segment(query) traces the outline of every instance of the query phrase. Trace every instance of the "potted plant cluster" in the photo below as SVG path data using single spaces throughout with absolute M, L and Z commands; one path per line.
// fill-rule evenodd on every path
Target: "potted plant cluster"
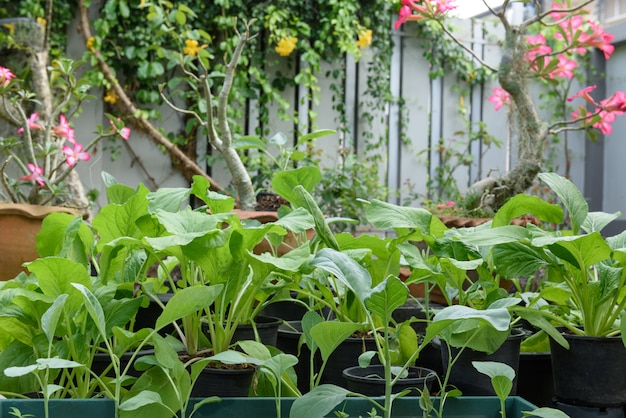
M 35 236 L 39 231 L 43 217 L 52 212 L 62 212 L 89 215 L 89 203 L 75 171 L 77 165 L 90 159 L 89 153 L 100 140 L 109 137 L 120 137 L 128 141 L 130 131 L 122 122 L 110 116 L 110 127 L 98 126 L 96 135 L 86 146 L 77 141 L 70 123 L 72 118 L 89 97 L 89 86 L 75 76 L 79 63 L 61 58 L 53 61 L 49 68 L 31 67 L 33 81 L 26 80 L 26 74 L 15 74 L 11 68 L 0 67 L 0 99 L 3 108 L 2 119 L 6 122 L 0 143 L 2 158 L 0 165 L 0 220 L 3 232 L 0 260 L 0 280 L 7 280 L 13 277 L 22 269 L 21 264 L 37 257 L 35 249 Z M 34 84 L 37 77 L 52 81 L 48 83 L 37 83 L 32 90 L 29 84 Z
M 357 331 L 367 334 L 374 346 L 353 360 L 357 366 L 368 366 L 373 360 L 381 364 L 372 370 L 382 391 L 359 395 L 374 402 L 356 401 L 355 409 L 374 408 L 385 416 L 393 416 L 392 409 L 417 408 L 418 398 L 429 413 L 440 415 L 464 406 L 456 391 L 428 369 L 417 369 L 429 384 L 410 382 L 402 388 L 403 379 L 412 371 L 423 347 L 449 329 L 466 324 L 465 347 L 471 342 L 473 333 L 487 327 L 497 334 L 508 334 L 512 318 L 506 306 L 484 310 L 459 305 L 445 308 L 429 320 L 425 336 L 420 340 L 408 323 L 395 323 L 391 313 L 404 303 L 409 293 L 407 285 L 398 278 L 402 249 L 430 234 L 446 233 L 447 228 L 426 210 L 396 206 L 379 201 L 369 202 L 368 215 L 375 224 L 391 219 L 399 238 L 355 237 L 346 233 L 333 234 L 309 191 L 297 182 L 299 170 L 287 170 L 274 180 L 278 190 L 286 177 L 298 184 L 288 194 L 292 207 L 281 209 L 279 221 L 245 227 L 233 211 L 234 199 L 210 192 L 207 179 L 198 176 L 190 188 L 149 191 L 144 187 L 130 188 L 107 177 L 109 203 L 91 221 L 58 213 L 45 219 L 38 246 L 42 257 L 26 265 L 29 271 L 5 283 L 0 293 L 5 303 L 2 319 L 8 331 L 0 355 L 4 370 L 3 395 L 9 387 L 45 396 L 42 401 L 2 401 L 3 407 L 14 407 L 27 414 L 34 402 L 49 413 L 63 406 L 65 397 L 110 397 L 109 414 L 176 416 L 217 416 L 214 411 L 238 407 L 235 400 L 206 405 L 216 400 L 214 393 L 197 394 L 193 391 L 207 366 L 235 368 L 245 364 L 254 366 L 256 384 L 246 386 L 250 394 L 272 396 L 250 402 L 272 402 L 271 416 L 289 411 L 292 416 L 322 416 L 338 409 L 351 408 L 357 391 L 316 381 L 305 396 L 298 390 L 293 366 L 304 359 L 280 351 L 255 337 L 253 341 L 233 341 L 234 327 L 245 322 L 255 323 L 255 315 L 280 291 L 295 289 L 336 313 L 336 319 L 326 322 L 313 309 L 303 317 L 304 339 L 313 353 L 319 350 L 325 363 L 339 344 Z M 139 329 L 133 327 L 136 313 L 149 296 L 162 290 L 168 280 L 173 294 L 152 326 Z M 302 245 L 279 257 L 269 253 L 255 254 L 253 250 L 260 240 L 272 235 L 285 236 L 288 230 L 302 236 Z M 533 406 L 509 395 L 506 388 L 495 390 L 501 401 L 493 399 L 494 413 L 503 408 L 515 417 Z M 491 379 L 513 379 L 511 372 L 499 365 L 476 363 L 478 368 L 492 374 Z M 97 352 L 105 352 L 112 364 L 100 374 L 94 373 L 92 360 Z M 192 194 L 207 205 L 192 210 L 185 201 Z M 156 262 L 159 266 L 159 277 L 147 277 L 146 272 Z M 180 278 L 175 281 L 170 275 L 172 262 L 180 267 Z M 159 332 L 173 323 L 174 333 L 163 335 Z M 306 231 L 313 226 L 318 234 L 307 240 Z M 442 387 L 441 398 L 430 397 Z M 324 398 L 323 407 L 310 407 Z M 267 240 L 279 245 L 277 236 Z

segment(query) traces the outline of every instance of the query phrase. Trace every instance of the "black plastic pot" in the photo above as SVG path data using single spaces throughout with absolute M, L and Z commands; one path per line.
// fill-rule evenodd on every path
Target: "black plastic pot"
M 154 328 L 158 317 L 160 316 L 163 310 L 159 304 L 151 297 L 146 295 L 149 301 L 148 307 L 140 307 L 135 317 L 134 331 L 144 328 Z M 157 299 L 165 306 L 173 296 L 173 293 L 160 293 L 156 295 Z M 174 325 L 168 325 L 159 331 L 159 334 L 163 336 L 171 334 L 175 331 Z
M 302 336 L 302 328 L 301 321 L 289 321 L 279 326 L 278 331 L 276 347 L 284 353 L 293 355 L 298 357 L 298 362 L 294 367 L 297 377 L 297 385 L 300 392 L 304 394 L 310 390 L 310 363 L 311 353 L 307 345 L 303 343 L 299 349 L 299 343 Z M 321 359 L 318 351 L 315 356 L 314 363 L 315 371 L 319 370 Z
M 92 362 L 91 369 L 95 374 L 101 375 L 111 364 L 111 359 L 108 353 L 96 353 Z M 121 370 L 124 370 L 132 357 L 133 352 L 127 352 L 122 355 L 120 359 Z M 141 350 L 135 358 L 135 361 L 143 356 L 155 354 L 153 349 L 144 349 L 146 350 Z M 132 366 L 128 370 L 128 375 L 136 377 L 140 376 L 142 372 L 138 371 Z M 114 377 L 114 373 L 112 365 L 107 374 L 110 377 Z
M 624 418 L 626 415 L 626 407 L 594 407 L 574 405 L 570 405 L 556 401 L 552 406 L 566 413 L 571 418 Z
M 520 352 L 520 357 L 519 370 L 517 376 L 517 395 L 520 396 L 538 406 L 543 407 L 548 407 L 552 406 L 554 394 L 551 359 L 550 352 Z
M 191 392 L 191 397 L 207 397 L 211 396 L 226 397 L 246 397 L 248 396 L 256 368 L 249 366 L 249 367 L 238 369 L 220 369 L 208 367 L 202 370 Z M 251 416 L 255 415 L 251 411 Z
M 276 346 L 278 327 L 284 322 L 280 318 L 257 315 L 254 320 L 258 335 L 258 341 L 265 345 Z M 252 324 L 239 324 L 237 327 L 233 335 L 232 342 L 248 340 L 257 340 Z
M 597 337 L 579 336 L 563 333 L 570 346 L 569 351 L 551 339 L 550 343 L 555 394 L 557 401 L 568 404 L 595 407 L 624 407 L 626 403 L 626 349 L 620 337 Z
M 370 337 L 359 338 L 351 337 L 342 342 L 329 357 L 321 378 L 321 383 L 335 384 L 336 386 L 346 387 L 346 382 L 343 376 L 343 370 L 350 367 L 358 365 L 358 358 L 364 351 L 376 351 L 376 345 L 374 339 Z M 377 357 L 375 355 L 372 359 L 372 365 L 379 364 Z
M 346 381 L 346 388 L 352 392 L 358 393 L 369 396 L 384 396 L 385 390 L 384 367 L 380 364 L 363 368 L 359 366 L 354 366 L 343 370 L 343 375 Z M 407 389 L 411 390 L 408 396 L 420 396 L 420 391 L 426 390 L 429 394 L 432 390 L 433 383 L 436 379 L 436 372 L 430 369 L 419 367 L 410 367 L 408 370 L 408 376 L 399 380 L 392 387 L 392 393 L 398 393 Z
M 515 371 L 516 377 L 513 381 L 513 385 L 511 395 L 516 395 L 517 391 L 517 377 L 519 369 L 520 347 L 524 332 L 513 328 L 510 335 L 495 353 L 489 354 L 473 350 L 468 348 L 464 349 L 459 358 L 453 366 L 450 372 L 449 384 L 453 385 L 462 391 L 464 396 L 472 396 L 483 395 L 494 396 L 495 392 L 492 387 L 491 380 L 489 377 L 477 371 L 472 364 L 473 361 L 490 361 L 504 363 L 512 367 Z M 442 342 L 441 347 L 441 355 L 444 372 L 448 370 L 448 353 L 451 352 L 453 358 L 458 354 L 459 349 L 455 347 L 449 347 L 447 343 Z

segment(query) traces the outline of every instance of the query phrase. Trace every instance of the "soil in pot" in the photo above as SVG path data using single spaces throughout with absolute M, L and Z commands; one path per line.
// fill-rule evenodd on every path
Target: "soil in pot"
M 384 396 L 385 390 L 384 368 L 381 364 L 364 368 L 358 366 L 354 366 L 343 370 L 343 375 L 346 380 L 346 388 L 351 391 L 369 396 Z M 408 396 L 420 396 L 421 391 L 425 390 L 429 393 L 432 392 L 433 385 L 436 379 L 436 372 L 430 369 L 419 367 L 410 367 L 408 370 L 408 376 L 399 380 L 392 387 L 392 393 L 398 393 L 407 389 L 411 390 Z
M 449 384 L 454 386 L 461 390 L 464 396 L 494 396 L 495 392 L 492 387 L 491 380 L 489 377 L 477 371 L 472 364 L 473 361 L 491 361 L 505 363 L 512 367 L 515 371 L 516 377 L 513 381 L 513 385 L 511 395 L 516 395 L 517 391 L 517 377 L 519 369 L 520 347 L 522 339 L 525 335 L 523 331 L 517 329 L 513 329 L 510 335 L 495 353 L 489 354 L 465 348 L 459 358 L 453 366 L 450 372 Z M 445 342 L 441 342 L 441 356 L 443 368 L 445 373 L 448 367 L 448 353 L 451 352 L 453 358 L 458 354 L 459 349 L 455 347 L 450 347 Z
M 614 407 L 623 408 L 626 404 L 626 348 L 623 343 L 621 337 L 599 337 L 579 336 L 563 333 L 570 346 L 569 351 L 551 339 L 550 342 L 555 394 L 557 401 L 567 404 L 594 407 Z
M 226 397 L 247 397 L 251 387 L 256 367 L 250 364 L 236 365 L 224 365 L 219 363 L 210 365 L 202 370 L 191 392 L 191 397 L 207 397 L 211 396 Z

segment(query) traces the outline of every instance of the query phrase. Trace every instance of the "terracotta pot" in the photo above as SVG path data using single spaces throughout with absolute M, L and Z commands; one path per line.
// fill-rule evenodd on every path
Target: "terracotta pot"
M 13 278 L 26 269 L 22 268 L 23 263 L 31 261 L 39 257 L 36 248 L 36 236 L 40 231 L 43 219 L 49 214 L 55 212 L 67 213 L 76 216 L 82 215 L 78 210 L 62 207 L 7 203 L 0 203 L 0 280 L 5 281 Z

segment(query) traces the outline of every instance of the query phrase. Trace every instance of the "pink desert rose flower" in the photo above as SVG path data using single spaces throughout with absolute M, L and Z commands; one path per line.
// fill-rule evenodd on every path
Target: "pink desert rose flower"
M 616 115 L 617 112 L 607 112 L 602 109 L 599 113 L 601 120 L 591 126 L 598 129 L 605 135 L 610 135 L 612 132 L 612 127 L 611 123 L 615 121 Z M 596 113 L 597 111 L 600 109 L 596 109 Z
M 402 6 L 399 12 L 399 16 L 394 25 L 396 30 L 408 20 L 415 21 L 421 20 L 428 17 L 433 18 L 443 15 L 448 11 L 456 9 L 458 6 L 454 4 L 456 0 L 402 0 Z
M 21 177 L 20 180 L 29 181 L 34 181 L 40 185 L 41 187 L 45 186 L 45 181 L 43 177 L 43 170 L 42 168 L 31 163 L 26 164 L 31 172 L 31 174 Z
M 591 98 L 590 93 L 594 90 L 595 90 L 597 86 L 596 85 L 592 85 L 584 88 L 573 96 L 572 96 L 566 99 L 570 102 L 579 97 L 583 98 L 586 101 L 591 104 L 597 105 L 597 103 Z
M 79 160 L 86 161 L 90 160 L 90 154 L 83 151 L 83 146 L 79 143 L 75 143 L 73 148 L 65 146 L 61 149 L 66 156 L 66 162 L 70 167 L 74 167 Z
M 506 104 L 510 104 L 510 94 L 503 89 L 499 87 L 494 87 L 492 96 L 488 97 L 488 101 L 494 104 L 494 110 L 497 111 L 502 108 Z
M 576 61 L 570 60 L 563 55 L 558 55 L 558 65 L 554 70 L 550 72 L 549 77 L 552 78 L 568 78 L 570 79 L 574 77 L 573 71 L 577 66 Z
M 526 53 L 526 59 L 530 62 L 534 60 L 539 56 L 550 54 L 552 52 L 552 48 L 546 44 L 547 42 L 544 36 L 540 34 L 534 36 L 527 36 L 526 39 L 528 43 L 531 47 Z
M 16 77 L 12 72 L 10 69 L 0 66 L 0 84 L 4 86 L 4 87 L 8 86 L 8 85 L 12 79 Z
M 131 132 L 130 128 L 126 127 L 124 127 L 118 130 L 117 127 L 112 120 L 109 120 L 110 123 L 117 132 L 123 139 L 128 141 L 130 136 Z M 122 119 L 118 118 L 116 119 L 119 121 Z
M 36 123 L 38 116 L 39 116 L 37 112 L 35 112 L 28 118 L 27 123 L 30 130 L 43 130 L 43 127 Z M 24 131 L 24 127 L 20 127 L 17 131 L 17 133 L 23 133 Z
M 75 137 L 74 130 L 69 124 L 64 114 L 60 115 L 60 121 L 59 125 L 52 128 L 52 132 L 59 137 L 67 139 L 70 143 L 75 144 Z
M 626 94 L 622 91 L 616 91 L 613 95 L 606 99 L 600 102 L 600 104 L 603 110 L 609 112 L 616 113 L 619 115 L 626 111 Z
M 604 54 L 606 60 L 608 60 L 614 51 L 615 47 L 611 44 L 614 39 L 614 35 L 607 33 L 604 29 L 600 27 L 598 23 L 589 20 L 588 23 L 593 30 L 590 34 L 586 33 L 582 34 L 579 39 L 580 44 L 587 47 L 595 47 L 601 50 Z

